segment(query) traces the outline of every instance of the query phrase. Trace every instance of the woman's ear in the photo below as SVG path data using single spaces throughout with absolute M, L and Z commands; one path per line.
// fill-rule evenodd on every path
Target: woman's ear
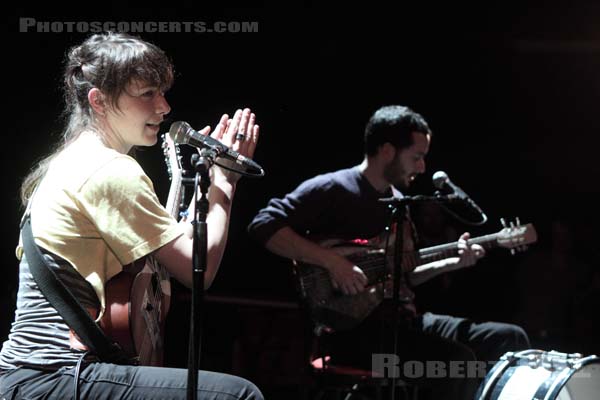
M 88 93 L 88 101 L 95 113 L 103 116 L 106 112 L 106 104 L 105 97 L 101 91 L 97 88 L 91 88 Z

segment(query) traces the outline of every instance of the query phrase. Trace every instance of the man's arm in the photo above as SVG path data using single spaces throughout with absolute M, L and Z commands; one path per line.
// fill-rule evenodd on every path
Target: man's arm
M 471 234 L 464 232 L 458 240 L 458 257 L 451 257 L 441 260 L 421 265 L 415 268 L 410 277 L 411 283 L 416 286 L 425 282 L 442 273 L 452 271 L 474 265 L 478 259 L 485 255 L 485 250 L 479 244 L 469 244 L 468 240 Z
M 332 250 L 321 246 L 301 236 L 288 226 L 286 226 L 276 231 L 267 241 L 265 245 L 268 250 L 278 255 L 304 263 L 320 266 L 328 270 L 331 276 L 334 287 L 341 290 L 344 294 L 355 294 L 363 290 L 367 284 L 367 280 L 366 276 L 360 268 Z

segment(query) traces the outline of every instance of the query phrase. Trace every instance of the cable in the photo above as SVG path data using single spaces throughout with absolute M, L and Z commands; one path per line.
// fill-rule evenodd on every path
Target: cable
M 82 363 L 85 357 L 86 356 L 87 356 L 89 352 L 85 351 L 79 358 L 75 368 L 74 379 L 74 397 L 73 395 L 74 400 L 79 400 L 79 379 L 81 368 Z
M 470 221 L 462 217 L 443 204 L 440 204 L 441 208 L 460 222 L 466 225 L 475 226 L 479 226 L 483 225 L 487 222 L 488 218 L 486 214 L 482 211 L 481 212 L 480 211 L 481 221 L 476 222 Z

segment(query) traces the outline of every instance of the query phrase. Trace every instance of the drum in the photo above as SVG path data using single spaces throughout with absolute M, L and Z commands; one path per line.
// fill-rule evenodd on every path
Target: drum
M 582 357 L 580 353 L 568 354 L 552 351 L 548 352 L 534 349 L 515 353 L 511 352 L 505 353 L 489 372 L 479 388 L 475 399 L 482 400 L 579 400 L 600 399 L 600 357 L 594 356 Z

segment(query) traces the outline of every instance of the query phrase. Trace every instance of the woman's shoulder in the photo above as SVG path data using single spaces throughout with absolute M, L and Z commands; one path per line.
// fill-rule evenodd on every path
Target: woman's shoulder
M 82 187 L 87 186 L 91 183 L 98 184 L 104 182 L 134 181 L 138 178 L 145 178 L 146 176 L 142 168 L 135 159 L 127 155 L 106 147 L 96 141 L 84 138 L 80 138 L 67 147 L 53 160 L 47 176 L 53 183 L 66 188 L 70 187 L 74 191 L 79 191 Z M 55 177 L 61 182 L 55 182 Z

